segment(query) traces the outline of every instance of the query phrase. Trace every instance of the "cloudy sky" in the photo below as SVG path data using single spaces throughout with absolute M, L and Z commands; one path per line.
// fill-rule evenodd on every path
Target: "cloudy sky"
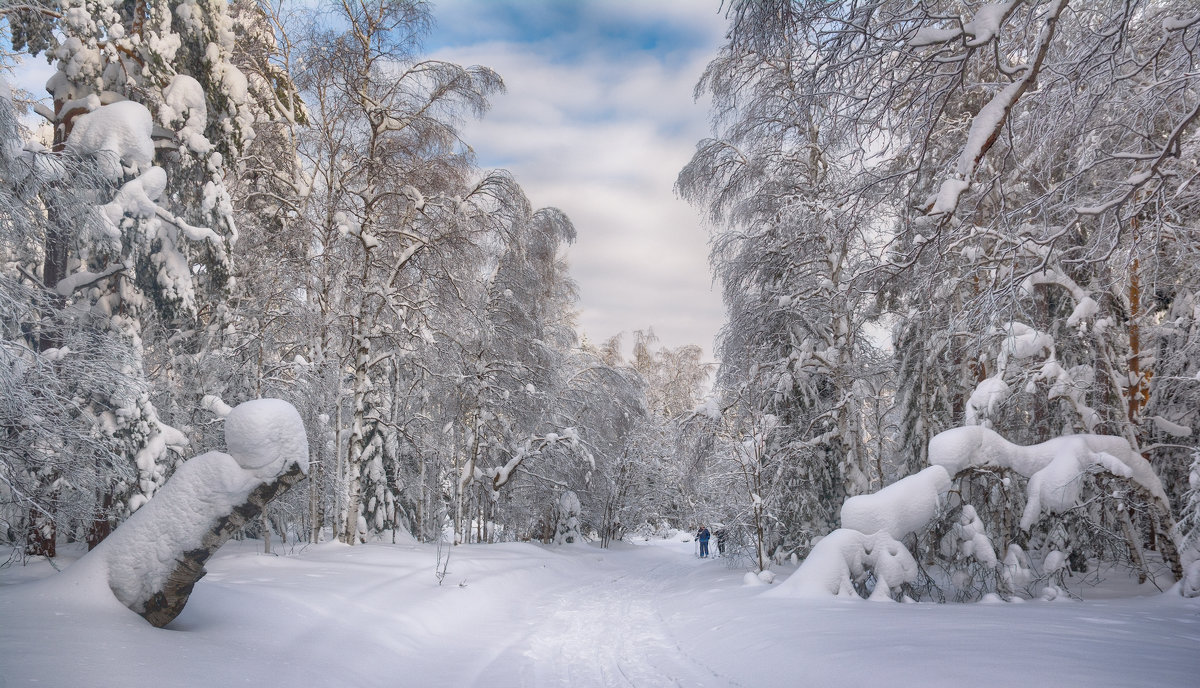
M 491 67 L 500 73 L 508 88 L 483 120 L 468 124 L 464 133 L 483 167 L 504 167 L 513 172 L 536 206 L 557 206 L 575 222 L 579 238 L 567 255 L 580 289 L 580 328 L 595 342 L 624 331 L 627 347 L 633 330 L 652 327 L 665 347 L 696 343 L 711 357 L 713 338 L 724 314 L 707 262 L 707 235 L 695 211 L 673 194 L 675 175 L 689 159 L 697 141 L 709 134 L 706 104 L 693 101 L 693 86 L 722 41 L 725 23 L 716 0 L 436 0 L 436 26 L 425 45 L 435 58 Z

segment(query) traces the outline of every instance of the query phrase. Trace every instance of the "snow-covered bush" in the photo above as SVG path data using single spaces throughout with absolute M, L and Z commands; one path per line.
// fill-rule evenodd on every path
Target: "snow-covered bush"
M 774 593 L 781 596 L 815 598 L 832 596 L 853 598 L 868 597 L 873 600 L 897 599 L 902 593 L 903 585 L 916 581 L 918 573 L 917 563 L 904 545 L 882 530 L 871 535 L 844 528 L 836 530 L 820 540 L 814 547 L 796 572 L 779 586 Z
M 1086 570 L 1083 547 L 1097 547 L 1088 536 L 1087 518 L 1097 518 L 1082 501 L 1087 495 L 1095 505 L 1116 499 L 1119 517 L 1126 501 L 1148 504 L 1154 518 L 1169 517 L 1166 494 L 1148 462 L 1121 438 L 1095 435 L 1070 435 L 1026 448 L 1010 443 L 985 426 L 970 426 L 939 433 L 929 444 L 930 467 L 871 494 L 848 498 L 841 511 L 842 528 L 817 544 L 789 584 L 804 594 L 899 596 L 898 586 L 909 585 L 903 592 L 945 599 L 947 591 L 960 601 L 977 600 L 989 595 L 1039 594 L 1032 587 L 1039 584 L 1050 598 L 1067 595 L 1066 578 L 1075 570 Z M 1136 568 L 1144 574 L 1145 565 L 1124 514 L 1126 544 Z M 991 477 L 991 486 L 975 491 L 969 479 L 977 472 Z M 1024 485 L 1023 505 L 1007 511 L 1014 498 L 1004 494 Z M 983 504 L 1002 521 L 989 523 L 976 504 Z M 1027 549 L 1038 551 L 1040 566 L 1032 565 Z M 1003 563 L 998 559 L 996 541 L 1006 548 Z M 1165 556 L 1171 554 L 1170 542 L 1162 542 Z M 913 552 L 927 565 L 919 567 Z M 951 490 L 954 475 L 959 489 Z
M 818 541 L 795 574 L 784 583 L 781 594 L 809 597 L 832 595 L 842 597 L 864 596 L 876 600 L 897 599 L 903 594 L 904 586 L 916 582 L 920 569 L 908 548 L 899 540 L 924 531 L 940 513 L 951 480 L 942 466 L 931 466 L 916 474 L 902 479 L 873 494 L 857 496 L 846 501 L 840 514 L 843 527 Z
M 1149 574 L 1132 518 L 1137 514 L 1157 535 L 1164 562 L 1179 576 L 1179 556 L 1171 526 L 1172 513 L 1165 489 L 1149 462 L 1121 437 L 1087 434 L 1065 435 L 1031 446 L 1014 445 L 989 428 L 970 426 L 941 432 L 929 442 L 929 462 L 943 467 L 956 479 L 962 500 L 978 495 L 973 505 L 993 542 L 1019 541 L 1049 558 L 1051 566 L 1045 577 L 1058 577 L 1084 566 L 1090 555 L 1129 561 L 1142 579 Z

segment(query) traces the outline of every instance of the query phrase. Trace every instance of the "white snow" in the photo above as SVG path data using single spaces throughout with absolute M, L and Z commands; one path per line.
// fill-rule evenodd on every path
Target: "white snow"
M 1078 327 L 1083 326 L 1087 320 L 1095 316 L 1099 311 L 1099 304 L 1092 298 L 1086 295 L 1077 304 L 1071 315 L 1067 321 L 1067 326 Z
M 1057 454 L 1047 465 L 1030 476 L 1027 492 L 1027 503 L 1020 521 L 1021 528 L 1028 531 L 1043 513 L 1063 513 L 1078 503 L 1081 492 L 1084 473 L 1095 464 L 1114 474 L 1123 477 L 1132 477 L 1132 470 L 1116 458 L 1104 452 L 1068 451 Z
M 1015 103 L 1018 93 L 1026 84 L 1022 79 L 1008 85 L 994 96 L 974 117 L 958 163 L 957 172 L 961 178 L 970 179 L 974 174 L 977 162 L 982 155 L 984 146 L 988 138 L 1001 126 L 1008 111 Z
M 583 543 L 583 538 L 580 532 L 580 516 L 582 509 L 579 499 L 575 492 L 567 490 L 561 495 L 556 506 L 556 513 L 557 519 L 555 537 L 555 543 L 560 545 L 565 544 Z
M 1085 429 L 1090 433 L 1098 426 L 1101 420 L 1099 414 L 1085 402 L 1085 394 L 1090 388 L 1095 376 L 1094 370 L 1090 366 L 1082 365 L 1073 366 L 1070 370 L 1066 370 L 1053 357 L 1044 363 L 1040 372 L 1030 378 L 1026 392 L 1033 392 L 1035 382 L 1045 380 L 1051 381 L 1051 386 L 1047 394 L 1049 400 L 1064 398 L 1068 399 L 1079 415 Z
M 292 462 L 299 464 L 304 472 L 308 471 L 308 453 L 307 438 L 302 421 L 297 411 L 287 402 L 276 399 L 260 399 L 246 402 L 234 407 L 225 418 L 225 439 L 228 452 L 241 467 L 261 478 L 276 476 Z
M 916 562 L 905 547 L 883 531 L 868 534 L 842 527 L 819 540 L 798 570 L 771 593 L 776 597 L 815 599 L 834 597 L 860 599 L 853 583 L 865 581 L 868 573 L 875 573 L 876 585 L 871 597 L 889 592 L 890 588 L 915 581 L 917 573 Z
M 7 685 L 86 686 L 97 688 L 194 688 L 216 686 L 494 687 L 685 686 L 696 688 L 740 686 L 870 686 L 918 683 L 929 688 L 972 686 L 1192 687 L 1200 667 L 1200 602 L 1105 575 L 1105 599 L 1067 604 L 848 604 L 838 599 L 797 599 L 784 591 L 796 569 L 780 567 L 776 585 L 744 585 L 745 570 L 693 557 L 693 543 L 671 540 L 616 544 L 612 549 L 514 544 L 460 546 L 453 549 L 444 586 L 436 585 L 436 545 L 374 543 L 352 547 L 336 543 L 278 548 L 279 556 L 263 555 L 261 541 L 229 542 L 209 563 L 184 612 L 165 629 L 155 629 L 114 601 L 68 585 L 45 564 L 0 568 L 0 662 Z
M 965 420 L 968 425 L 982 425 L 986 427 L 991 427 L 990 418 L 996 414 L 1001 406 L 1011 395 L 1011 389 L 1001 376 L 997 375 L 982 381 L 971 394 L 966 404 L 965 413 Z
M 964 24 L 964 33 L 974 37 L 965 44 L 969 47 L 979 47 L 991 41 L 1000 31 L 1000 25 L 1002 20 L 1016 0 L 1008 2 L 987 4 L 980 7 L 970 21 Z
M 915 47 L 922 47 L 930 45 L 934 45 L 948 42 L 962 35 L 961 29 L 955 28 L 923 27 L 908 41 L 908 45 Z
M 846 500 L 841 509 L 840 515 L 842 528 L 855 530 L 865 534 L 884 532 L 897 539 L 921 530 L 935 517 L 952 482 L 945 468 L 935 465 L 900 480 L 872 494 L 855 496 Z
M 1171 421 L 1160 416 L 1154 416 L 1151 418 L 1158 430 L 1167 434 L 1177 437 L 1189 437 L 1193 433 L 1190 427 L 1178 424 Z
M 205 137 L 204 132 L 207 122 L 207 109 L 205 93 L 200 83 L 193 77 L 179 73 L 163 91 L 164 103 L 159 112 L 160 123 L 168 127 L 177 127 L 176 135 L 181 142 L 193 151 L 202 155 L 211 151 L 213 147 L 211 142 Z
M 1175 17 L 1168 17 L 1163 20 L 1163 29 L 1166 31 L 1177 31 L 1182 30 L 1192 25 L 1200 22 L 1200 14 L 1190 17 L 1183 16 Z
M 80 155 L 97 155 L 103 170 L 109 178 L 115 181 L 123 176 L 122 165 L 138 171 L 149 167 L 155 153 L 151 136 L 153 121 L 147 107 L 132 101 L 122 101 L 103 106 L 77 118 L 67 143 L 68 148 Z
M 994 567 L 999 563 L 993 546 L 987 535 L 983 524 L 973 506 L 968 504 L 963 506 L 959 516 L 940 544 L 941 553 L 948 559 L 974 559 L 985 566 Z
M 940 188 L 933 206 L 930 212 L 931 216 L 953 212 L 957 207 L 959 196 L 969 188 L 969 182 L 961 179 L 955 179 L 951 178 L 944 181 Z
M 1179 592 L 1183 597 L 1190 598 L 1200 598 L 1200 559 L 1193 561 L 1186 567 L 1183 580 L 1178 583 Z
M 1002 366 L 1006 364 L 1009 358 L 1020 360 L 1053 353 L 1054 349 L 1054 341 L 1051 336 L 1022 323 L 1016 321 L 1008 323 L 1004 331 L 1005 337 L 1001 350 Z
M 215 395 L 206 395 L 202 398 L 201 407 L 213 413 L 219 417 L 224 418 L 228 416 L 233 409 L 219 397 Z
M 139 176 L 123 184 L 111 202 L 99 208 L 100 212 L 106 217 L 113 227 L 112 232 L 119 237 L 119 230 L 115 229 L 125 215 L 138 218 L 152 218 L 157 216 L 159 208 L 156 201 L 160 198 L 166 186 L 167 179 L 165 171 L 160 167 L 152 166 Z
M 1028 556 L 1020 546 L 1014 543 L 1009 545 L 1000 574 L 1003 582 L 1009 590 L 1024 588 L 1033 580 L 1034 575 L 1030 565 Z
M 1043 572 L 1047 574 L 1054 573 L 1063 570 L 1067 564 L 1067 558 L 1065 554 L 1058 550 L 1053 550 L 1046 555 L 1042 563 Z

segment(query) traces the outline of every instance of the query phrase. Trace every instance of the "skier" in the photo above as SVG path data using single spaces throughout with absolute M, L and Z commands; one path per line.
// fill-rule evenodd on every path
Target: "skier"
M 718 528 L 715 534 L 716 535 L 718 552 L 720 557 L 725 557 L 727 533 L 724 527 L 717 525 Z
M 700 550 L 700 558 L 706 558 L 709 553 L 709 546 L 710 532 L 703 524 L 697 534 L 697 538 L 699 542 Z

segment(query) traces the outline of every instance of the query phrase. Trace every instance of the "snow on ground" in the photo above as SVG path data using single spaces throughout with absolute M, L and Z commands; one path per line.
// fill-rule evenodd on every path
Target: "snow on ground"
M 743 584 L 744 570 L 693 557 L 694 544 L 676 539 L 617 545 L 606 551 L 591 544 L 556 547 L 525 544 L 476 545 L 453 548 L 444 585 L 435 583 L 436 547 L 409 542 L 348 547 L 336 543 L 281 549 L 282 556 L 263 555 L 259 541 L 230 542 L 210 562 L 184 613 L 164 629 L 155 629 L 111 598 L 95 599 L 95 591 L 71 589 L 44 563 L 0 569 L 0 686 L 179 687 L 206 686 L 496 686 L 999 686 L 1022 685 L 1124 686 L 1195 686 L 1200 675 L 1200 601 L 1114 583 L 1109 592 L 1128 597 L 1084 602 L 1028 602 L 1024 604 L 876 604 L 863 601 L 791 599 L 768 593 L 779 586 Z M 793 569 L 777 569 L 782 581 Z

